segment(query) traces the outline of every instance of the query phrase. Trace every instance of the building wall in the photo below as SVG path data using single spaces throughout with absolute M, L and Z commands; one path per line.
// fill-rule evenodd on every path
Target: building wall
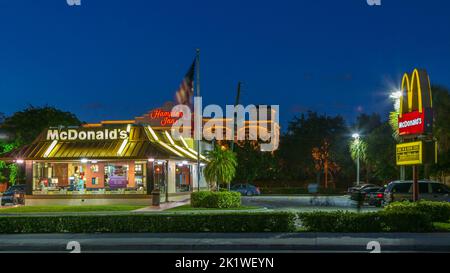
M 87 164 L 86 173 L 85 171 L 86 181 L 86 187 L 89 188 L 102 188 L 104 187 L 105 179 L 104 170 L 105 164 L 103 163 L 98 163 L 96 164 Z M 98 172 L 96 172 L 92 171 L 92 167 L 95 165 L 99 166 L 98 167 Z M 97 181 L 97 184 L 93 185 L 92 182 L 92 178 L 95 177 Z

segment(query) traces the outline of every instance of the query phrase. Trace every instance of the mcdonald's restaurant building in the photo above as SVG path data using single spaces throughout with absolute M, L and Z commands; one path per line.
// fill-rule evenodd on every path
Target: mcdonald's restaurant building
M 115 204 L 119 203 L 134 204 L 150 204 L 152 190 L 159 189 L 161 201 L 174 201 L 189 198 L 189 193 L 198 188 L 208 188 L 201 172 L 207 159 L 201 155 L 200 171 L 197 169 L 197 148 L 194 139 L 173 139 L 168 129 L 172 122 L 165 109 L 157 109 L 133 120 L 117 121 L 106 121 L 96 124 L 85 124 L 79 127 L 49 128 L 43 131 L 32 144 L 19 148 L 1 156 L 3 160 L 22 164 L 25 171 L 26 189 L 26 205 L 51 204 Z M 212 148 L 209 143 L 201 142 L 201 153 Z M 197 171 L 201 173 L 199 182 L 197 178 Z

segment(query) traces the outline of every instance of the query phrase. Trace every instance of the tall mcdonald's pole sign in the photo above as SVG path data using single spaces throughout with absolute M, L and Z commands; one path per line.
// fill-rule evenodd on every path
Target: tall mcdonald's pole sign
M 437 152 L 436 143 L 432 138 L 433 116 L 431 87 L 429 77 L 426 71 L 421 69 L 415 69 L 411 74 L 405 73 L 402 80 L 402 95 L 400 98 L 400 106 L 398 118 L 398 122 L 399 134 L 403 143 L 397 144 L 396 151 L 396 159 L 397 165 L 413 165 L 413 200 L 417 201 L 419 197 L 418 177 L 417 166 L 422 164 L 431 163 L 436 163 L 437 159 L 436 156 Z

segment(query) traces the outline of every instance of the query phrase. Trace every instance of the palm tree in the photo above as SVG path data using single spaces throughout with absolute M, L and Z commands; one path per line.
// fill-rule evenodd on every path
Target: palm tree
M 397 111 L 392 111 L 394 112 L 390 112 L 389 117 L 389 123 L 391 127 L 393 132 L 392 135 L 395 140 L 399 140 L 399 135 L 398 118 L 399 112 Z
M 235 176 L 236 172 L 237 163 L 236 154 L 222 146 L 216 145 L 214 149 L 208 152 L 207 155 L 208 163 L 204 170 L 205 178 L 209 184 L 217 183 L 217 189 L 219 191 L 220 183 L 225 183 L 229 184 Z

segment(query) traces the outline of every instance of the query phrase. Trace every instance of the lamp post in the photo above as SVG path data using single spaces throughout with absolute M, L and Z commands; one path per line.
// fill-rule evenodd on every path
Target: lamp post
M 360 182 L 360 160 L 359 147 L 357 147 L 357 157 L 356 162 L 357 160 L 357 165 L 356 182 L 357 186 L 359 186 Z M 359 145 L 360 135 L 358 133 L 354 133 L 352 136 L 357 145 Z
M 392 91 L 389 97 L 391 98 L 394 103 L 394 109 L 397 114 L 397 116 L 400 109 L 400 101 L 403 95 L 403 91 L 401 90 L 394 90 L 396 91 Z M 400 166 L 400 180 L 405 180 L 405 166 Z

